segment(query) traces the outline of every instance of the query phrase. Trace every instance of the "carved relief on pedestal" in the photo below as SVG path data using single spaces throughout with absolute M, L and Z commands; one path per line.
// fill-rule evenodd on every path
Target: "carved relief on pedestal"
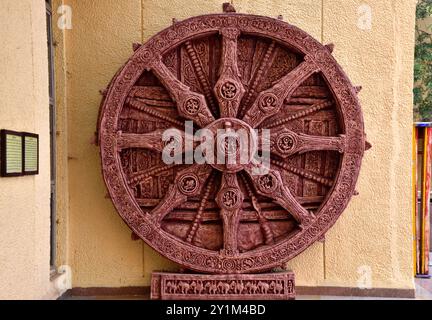
M 196 275 L 160 273 L 154 273 L 152 276 L 152 299 L 171 300 L 183 300 L 190 299 L 196 300 L 217 299 L 268 300 L 286 300 L 295 298 L 295 285 L 293 273 L 283 273 L 252 275 Z

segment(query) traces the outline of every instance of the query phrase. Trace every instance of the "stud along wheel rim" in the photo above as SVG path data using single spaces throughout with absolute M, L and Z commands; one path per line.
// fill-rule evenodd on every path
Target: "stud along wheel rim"
M 113 202 L 119 213 L 132 230 L 148 244 L 163 255 L 188 269 L 209 273 L 245 273 L 265 271 L 282 265 L 322 238 L 344 210 L 353 194 L 365 148 L 365 137 L 361 110 L 357 97 L 358 90 L 354 88 L 331 54 L 332 46 L 324 46 L 299 29 L 281 21 L 265 17 L 237 14 L 220 14 L 195 17 L 178 23 L 156 35 L 145 44 L 135 48 L 135 53 L 113 79 L 103 101 L 99 122 L 99 140 L 104 178 Z M 212 129 L 229 126 L 271 130 L 271 172 L 260 177 L 252 174 L 252 165 L 237 167 L 202 165 L 165 165 L 162 161 L 162 132 L 168 128 L 184 129 L 184 120 L 193 120 L 195 127 Z

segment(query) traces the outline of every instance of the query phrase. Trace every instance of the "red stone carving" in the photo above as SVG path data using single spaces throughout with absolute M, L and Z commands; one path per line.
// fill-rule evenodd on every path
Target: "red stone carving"
M 281 288 L 278 278 L 252 279 L 221 275 L 265 272 L 282 265 L 322 238 L 339 217 L 353 195 L 365 148 L 365 138 L 362 114 L 357 96 L 358 92 L 332 56 L 333 46 L 324 46 L 303 31 L 283 21 L 266 17 L 233 13 L 226 13 L 195 17 L 179 22 L 159 33 L 142 46 L 134 45 L 135 52 L 112 80 L 102 104 L 99 122 L 99 140 L 104 178 L 111 198 L 120 215 L 135 233 L 158 252 L 188 269 L 220 275 L 201 282 L 187 274 L 164 278 L 161 293 L 166 298 L 196 297 L 201 291 L 219 296 L 245 290 L 249 283 L 248 295 L 279 294 L 286 289 L 285 282 Z M 255 175 L 252 159 L 245 164 L 163 164 L 161 153 L 168 142 L 162 139 L 164 129 L 175 128 L 183 131 L 185 119 L 193 121 L 196 129 L 205 127 L 211 131 L 244 129 L 251 138 L 255 130 L 270 129 L 268 141 L 263 139 L 251 147 L 255 151 L 261 150 L 263 142 L 269 142 L 271 154 L 271 168 L 265 175 Z M 217 147 L 238 156 L 240 147 L 236 140 L 232 143 L 223 140 Z M 173 142 L 182 144 L 187 136 L 184 132 Z M 182 152 L 189 152 L 193 146 L 183 145 Z
M 151 299 L 158 300 L 263 300 L 289 300 L 295 298 L 295 289 L 294 276 L 292 272 L 284 272 L 280 273 L 251 275 L 208 275 L 186 274 L 152 273 L 152 284 Z

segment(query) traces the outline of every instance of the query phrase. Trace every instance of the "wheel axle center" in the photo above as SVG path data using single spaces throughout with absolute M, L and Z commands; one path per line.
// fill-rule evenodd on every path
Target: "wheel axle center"
M 221 118 L 210 124 L 206 129 L 210 130 L 213 134 L 215 143 L 215 154 L 217 159 L 211 163 L 212 167 L 220 171 L 225 172 L 233 173 L 241 171 L 249 164 L 250 164 L 258 149 L 258 135 L 248 124 L 241 120 L 234 118 Z

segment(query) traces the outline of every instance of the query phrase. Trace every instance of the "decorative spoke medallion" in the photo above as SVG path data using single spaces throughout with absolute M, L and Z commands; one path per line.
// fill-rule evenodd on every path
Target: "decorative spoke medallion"
M 142 46 L 136 46 L 134 54 L 111 82 L 102 104 L 99 122 L 99 140 L 104 178 L 113 202 L 119 213 L 134 232 L 157 251 L 186 268 L 202 272 L 224 274 L 263 272 L 282 265 L 322 238 L 344 210 L 353 195 L 365 147 L 365 137 L 361 110 L 357 97 L 357 92 L 331 54 L 332 46 L 324 46 L 296 27 L 279 20 L 258 16 L 230 13 L 195 17 L 175 24 L 155 36 Z M 185 121 L 192 121 L 195 130 L 206 129 L 215 141 L 214 152 L 225 154 L 227 161 L 212 163 L 186 161 L 186 156 L 195 150 L 197 142 L 187 143 L 187 138 L 194 134 L 186 130 Z M 243 130 L 249 153 L 242 159 L 243 142 L 239 140 L 218 139 L 220 130 L 227 132 Z M 182 161 L 167 164 L 163 159 L 163 149 L 172 144 L 177 146 Z M 281 289 L 274 283 L 251 279 L 248 285 L 258 284 L 256 290 L 277 294 Z M 268 167 L 257 161 L 268 145 L 270 157 Z M 164 139 L 167 129 L 175 129 L 180 135 L 171 139 Z M 179 280 L 168 280 L 167 285 Z

